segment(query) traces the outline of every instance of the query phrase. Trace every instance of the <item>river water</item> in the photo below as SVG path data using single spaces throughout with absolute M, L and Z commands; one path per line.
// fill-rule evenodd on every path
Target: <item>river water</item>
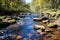
M 35 31 L 33 27 L 34 25 L 34 20 L 33 22 L 34 15 L 29 15 L 31 16 L 28 16 L 24 18 L 20 21 L 22 23 L 17 22 L 17 24 L 21 24 L 19 28 L 21 32 L 22 30 L 22 33 L 20 35 L 23 37 L 19 40 L 24 40 L 22 39 L 26 38 L 30 40 L 37 40 L 38 36 L 36 31 Z M 31 37 L 30 39 L 28 35 L 29 35 L 30 33 Z
M 18 32 L 13 31 L 15 32 L 11 31 L 14 29 L 9 28 L 11 29 L 7 28 L 6 27 L 7 32 L 4 33 L 3 30 L 1 34 L 0 33 L 0 38 L 2 38 L 9 35 L 11 36 L 11 34 L 18 34 L 18 33 L 20 30 L 20 36 L 21 36 L 23 37 L 19 39 L 22 40 L 24 40 L 26 38 L 28 40 L 38 40 L 38 35 L 36 31 L 35 31 L 33 27 L 34 25 L 34 20 L 33 22 L 34 15 L 30 15 L 28 16 L 27 16 L 24 18 L 20 20 L 18 20 L 16 24 L 19 25 L 16 29 L 18 30 Z M 4 37 L 4 35 L 5 35 L 5 36 Z

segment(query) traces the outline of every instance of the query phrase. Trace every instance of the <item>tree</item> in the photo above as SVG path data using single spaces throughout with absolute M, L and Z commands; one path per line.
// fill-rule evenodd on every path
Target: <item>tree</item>
M 29 5 L 25 6 L 26 4 L 21 0 L 0 0 L 0 7 L 1 9 L 0 10 L 4 10 L 11 11 L 15 11 L 24 10 L 22 11 L 27 10 L 25 8 Z
M 41 12 L 51 10 L 51 9 L 58 10 L 60 9 L 60 0 L 32 0 L 31 5 L 30 3 L 30 7 L 31 11 L 36 12 Z
M 36 12 L 40 11 L 41 6 L 42 4 L 41 5 L 42 0 L 32 0 L 31 5 L 30 3 L 30 7 L 31 11 Z

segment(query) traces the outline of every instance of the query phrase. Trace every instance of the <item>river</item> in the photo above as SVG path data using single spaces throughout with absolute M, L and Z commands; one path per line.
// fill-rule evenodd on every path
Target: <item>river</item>
M 20 25 L 16 28 L 18 30 L 18 32 L 16 32 L 12 29 L 11 28 L 9 29 L 9 28 L 6 28 L 7 32 L 4 33 L 2 30 L 2 33 L 0 34 L 0 38 L 2 38 L 9 35 L 11 36 L 11 34 L 18 34 L 19 31 L 20 31 L 20 36 L 22 36 L 22 38 L 20 38 L 20 40 L 24 40 L 26 38 L 27 40 L 38 40 L 38 35 L 37 32 L 34 30 L 33 26 L 34 26 L 34 21 L 33 21 L 34 15 L 30 15 L 25 17 L 25 18 L 22 18 L 22 19 L 17 21 L 17 23 L 15 24 Z M 4 35 L 6 35 L 4 36 Z M 12 30 L 13 30 L 13 31 Z M 13 31 L 14 31 L 14 32 Z

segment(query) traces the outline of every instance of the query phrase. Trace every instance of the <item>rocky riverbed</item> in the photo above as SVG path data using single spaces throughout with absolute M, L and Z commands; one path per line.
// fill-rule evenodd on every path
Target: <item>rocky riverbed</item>
M 1 17 L 0 18 L 1 19 L 0 22 L 4 22 L 1 24 L 6 25 L 5 27 L 4 25 L 4 28 L 1 30 L 0 28 L 0 40 L 60 40 L 60 18 L 52 18 L 54 17 L 50 18 L 46 18 L 44 17 L 43 19 L 43 17 L 40 19 L 37 18 L 37 20 L 33 20 L 33 15 L 32 17 L 30 16 L 23 18 L 13 16 L 15 17 L 13 17 L 9 16 L 11 17 L 3 17 L 5 16 Z M 7 25 L 5 24 L 3 23 L 5 22 L 7 22 Z M 31 18 L 30 19 L 30 17 L 31 17 Z M 18 18 L 18 19 L 17 20 L 17 18 Z M 12 22 L 12 20 L 13 20 L 13 21 Z M 2 26 L 2 27 L 3 27 L 3 26 Z

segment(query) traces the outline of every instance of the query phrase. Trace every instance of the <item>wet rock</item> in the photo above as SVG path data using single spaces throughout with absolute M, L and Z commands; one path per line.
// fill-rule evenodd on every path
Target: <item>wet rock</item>
M 43 20 L 42 22 L 46 24 L 48 24 L 48 20 Z
M 10 20 L 6 22 L 13 23 L 17 21 L 14 20 Z
M 42 30 L 37 30 L 37 33 L 40 35 L 45 35 L 46 33 L 47 32 L 42 32 Z
M 4 16 L 3 19 L 6 19 L 7 17 L 8 16 Z
M 23 18 L 26 17 L 24 16 L 26 15 L 23 15 L 19 17 Z
M 34 25 L 34 29 L 45 29 L 45 27 L 41 25 Z
M 51 23 L 47 25 L 49 26 L 47 27 L 50 27 L 55 26 L 53 25 L 55 24 Z
M 48 22 L 48 20 L 44 20 L 41 22 Z
M 49 28 L 55 28 L 60 27 L 58 25 L 54 25 Z
M 51 28 L 55 28 L 59 27 L 59 26 L 53 23 L 48 24 L 48 27 Z
M 46 32 L 50 33 L 53 32 L 53 30 L 45 29 L 45 33 Z
M 16 37 L 17 40 L 23 37 L 19 35 Z
M 34 21 L 42 21 L 42 18 L 33 18 Z
M 43 17 L 42 20 L 48 20 L 48 18 L 47 17 Z

